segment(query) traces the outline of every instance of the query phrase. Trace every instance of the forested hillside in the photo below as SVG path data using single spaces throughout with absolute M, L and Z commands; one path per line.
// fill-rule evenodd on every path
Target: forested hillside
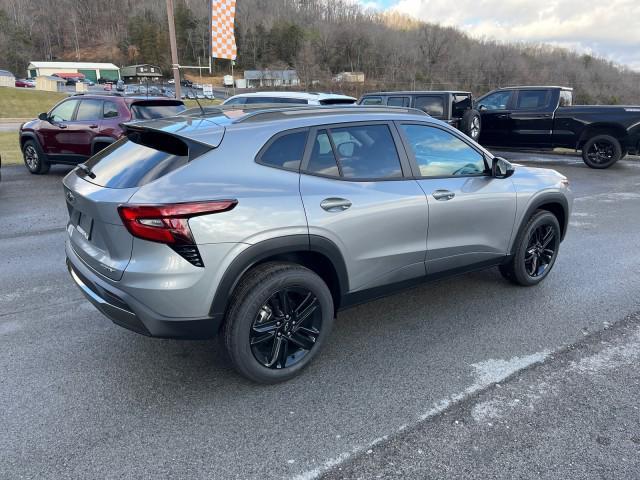
M 640 103 L 640 74 L 595 57 L 545 45 L 505 44 L 470 38 L 461 30 L 416 21 L 396 15 L 386 15 L 364 10 L 353 1 L 337 0 L 239 0 L 236 22 L 239 51 L 238 68 L 285 67 L 296 68 L 303 81 L 308 84 L 314 79 L 328 85 L 332 74 L 342 71 L 364 71 L 368 80 L 367 88 L 454 88 L 469 89 L 479 94 L 497 86 L 516 84 L 561 84 L 575 87 L 578 101 L 584 103 Z M 0 0 L 0 68 L 7 68 L 23 76 L 29 61 L 54 59 L 111 61 L 120 65 L 145 62 L 158 64 L 168 71 L 169 54 L 164 0 Z M 180 62 L 184 64 L 206 63 L 208 48 L 208 0 L 175 0 Z M 228 70 L 228 63 L 218 62 L 218 69 Z

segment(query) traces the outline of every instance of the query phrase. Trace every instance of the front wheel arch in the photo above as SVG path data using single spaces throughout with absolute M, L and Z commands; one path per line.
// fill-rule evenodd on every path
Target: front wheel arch
M 517 239 L 531 217 L 535 214 L 537 210 L 546 210 L 553 214 L 558 220 L 561 232 L 561 241 L 564 240 L 568 226 L 569 216 L 569 205 L 567 200 L 562 194 L 556 193 L 548 193 L 533 201 L 528 207 L 520 222 L 517 229 L 514 233 L 509 250 L 509 255 L 514 254 L 515 244 Z

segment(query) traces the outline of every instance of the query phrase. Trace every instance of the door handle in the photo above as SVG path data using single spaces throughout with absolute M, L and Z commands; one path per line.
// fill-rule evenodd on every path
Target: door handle
M 349 200 L 341 198 L 327 198 L 320 203 L 321 208 L 329 212 L 337 212 L 346 210 L 352 206 L 352 204 Z
M 94 125 L 89 125 L 89 128 L 96 129 L 94 128 L 98 128 L 98 125 L 96 124 L 92 124 Z
M 505 119 L 509 118 L 510 114 L 500 114 L 495 118 L 501 119 Z
M 448 190 L 437 190 L 432 193 L 432 195 L 436 200 L 443 201 L 447 201 L 452 199 L 455 197 L 455 193 Z

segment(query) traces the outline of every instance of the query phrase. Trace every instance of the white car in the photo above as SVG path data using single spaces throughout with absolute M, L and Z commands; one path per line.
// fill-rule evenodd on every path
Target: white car
M 336 105 L 355 104 L 357 100 L 356 98 L 344 95 L 328 93 L 287 92 L 277 91 L 265 92 L 246 93 L 233 96 L 224 101 L 223 105 L 269 104 L 286 104 L 309 105 Z

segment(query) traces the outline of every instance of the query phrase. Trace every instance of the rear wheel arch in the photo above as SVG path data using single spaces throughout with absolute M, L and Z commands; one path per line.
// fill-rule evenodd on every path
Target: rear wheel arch
M 348 279 L 346 267 L 342 254 L 336 245 L 331 241 L 319 236 L 292 235 L 264 241 L 251 246 L 238 255 L 231 263 L 225 272 L 217 288 L 211 309 L 211 315 L 226 315 L 230 299 L 241 280 L 249 270 L 259 265 L 270 262 L 287 262 L 302 265 L 317 274 L 325 281 L 333 297 L 335 309 L 339 307 L 341 299 L 348 291 Z
M 583 131 L 576 146 L 578 150 L 582 149 L 586 142 L 598 135 L 610 135 L 617 139 L 623 147 L 629 132 L 623 127 L 615 124 L 599 123 L 587 126 Z
M 92 140 L 91 150 L 91 154 L 94 155 L 103 149 L 115 142 L 116 140 L 111 137 L 102 136 L 96 137 Z

